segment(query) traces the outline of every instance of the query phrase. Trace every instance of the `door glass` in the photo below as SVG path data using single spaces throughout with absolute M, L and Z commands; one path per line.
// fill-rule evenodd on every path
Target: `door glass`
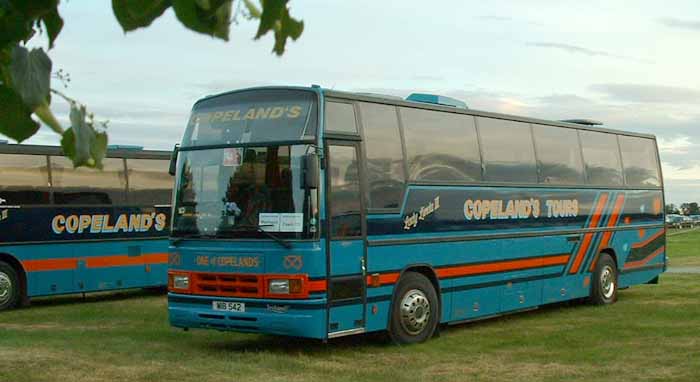
M 360 211 L 361 207 L 360 199 L 359 175 L 356 148 L 352 146 L 329 146 L 330 162 L 329 170 L 330 180 L 330 194 L 331 238 L 341 238 L 361 236 L 361 228 Z

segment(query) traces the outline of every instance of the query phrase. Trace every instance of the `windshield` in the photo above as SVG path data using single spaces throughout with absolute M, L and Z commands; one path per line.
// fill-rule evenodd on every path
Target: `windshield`
M 225 94 L 200 101 L 194 107 L 182 143 L 182 147 L 268 142 L 296 141 L 314 139 L 316 131 L 316 95 L 310 91 L 283 89 L 261 89 Z
M 314 151 L 314 147 L 309 145 L 285 145 L 264 147 L 239 147 L 203 150 L 181 151 L 178 160 L 178 178 L 172 236 L 184 236 L 197 235 L 230 238 L 268 238 L 264 233 L 257 232 L 258 225 L 264 230 L 285 239 L 303 239 L 313 237 L 317 229 L 317 192 L 303 187 L 303 159 L 305 154 Z

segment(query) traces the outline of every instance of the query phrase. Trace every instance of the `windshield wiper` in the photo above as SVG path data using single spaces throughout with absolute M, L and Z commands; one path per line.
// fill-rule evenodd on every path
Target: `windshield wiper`
M 254 230 L 263 234 L 270 238 L 282 246 L 287 249 L 291 249 L 292 245 L 288 242 L 281 238 L 269 232 L 264 230 L 263 227 L 273 226 L 271 225 L 237 225 L 228 231 L 232 231 L 231 232 L 235 231 L 244 230 Z

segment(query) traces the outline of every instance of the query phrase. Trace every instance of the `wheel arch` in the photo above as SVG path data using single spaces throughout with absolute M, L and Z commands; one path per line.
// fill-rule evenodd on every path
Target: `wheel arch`
M 597 260 L 592 264 L 595 265 L 595 264 L 602 254 L 606 254 L 610 256 L 614 262 L 617 270 L 619 271 L 620 269 L 620 265 L 618 261 L 617 255 L 614 249 L 610 247 L 606 247 L 599 252 L 595 260 Z
M 413 264 L 405 266 L 400 272 L 396 283 L 392 292 L 392 297 L 390 301 L 389 312 L 393 312 L 393 306 L 396 296 L 397 288 L 404 274 L 411 272 L 420 274 L 426 277 L 430 281 L 434 288 L 438 299 L 439 308 L 438 311 L 438 325 L 442 319 L 442 296 L 438 279 L 437 274 L 431 265 L 424 263 L 420 263 L 418 264 Z M 387 328 L 389 327 L 389 323 L 391 319 L 391 314 L 388 315 Z
M 26 271 L 19 260 L 11 254 L 3 252 L 0 252 L 0 260 L 8 264 L 14 268 L 17 273 L 19 279 L 20 287 L 20 305 L 26 305 L 28 297 L 28 291 L 27 276 Z

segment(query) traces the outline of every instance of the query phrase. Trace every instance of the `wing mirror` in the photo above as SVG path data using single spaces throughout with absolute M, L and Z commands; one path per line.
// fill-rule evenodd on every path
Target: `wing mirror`
M 319 160 L 318 156 L 314 153 L 308 153 L 303 158 L 304 181 L 303 185 L 305 189 L 317 189 L 320 183 L 319 176 L 320 171 L 319 166 Z
M 176 144 L 173 149 L 171 155 L 168 173 L 173 177 L 176 173 L 176 169 L 177 161 L 179 150 L 179 144 Z

